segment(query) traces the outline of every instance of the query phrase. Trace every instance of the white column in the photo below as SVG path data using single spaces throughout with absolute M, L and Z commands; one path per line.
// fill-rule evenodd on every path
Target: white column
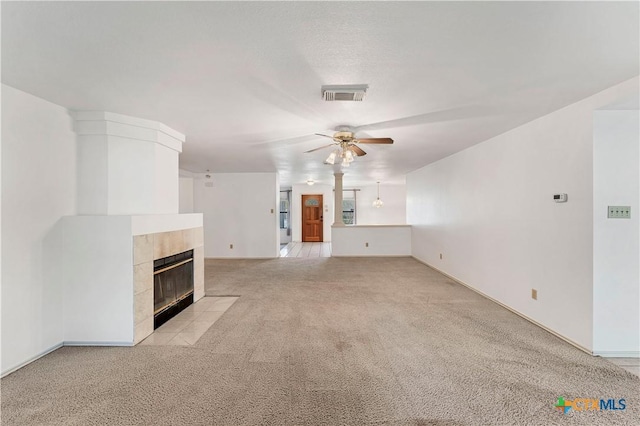
M 86 111 L 74 112 L 74 129 L 77 135 L 78 150 L 77 192 L 78 196 L 77 209 L 79 215 L 134 215 L 157 214 L 177 214 L 179 210 L 179 156 L 186 136 L 158 122 L 108 112 Z
M 342 214 L 343 188 L 343 177 L 344 173 L 340 172 L 334 172 L 335 181 L 334 202 L 334 221 L 333 226 L 344 226 Z

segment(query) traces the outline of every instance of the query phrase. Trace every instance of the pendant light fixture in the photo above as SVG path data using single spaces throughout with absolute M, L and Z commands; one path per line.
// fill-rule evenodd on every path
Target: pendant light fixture
M 377 199 L 373 202 L 373 206 L 377 208 L 379 208 L 383 206 L 384 204 L 382 200 L 380 200 L 380 183 L 378 180 L 377 185 Z

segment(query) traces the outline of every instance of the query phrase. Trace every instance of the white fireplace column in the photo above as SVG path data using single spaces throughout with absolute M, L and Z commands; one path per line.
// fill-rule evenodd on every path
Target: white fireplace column
M 344 173 L 340 172 L 335 172 L 334 175 L 335 180 L 334 201 L 334 221 L 333 226 L 344 226 L 342 214 L 343 190 L 343 177 Z
M 158 122 L 108 112 L 90 111 L 80 111 L 73 114 L 75 119 L 74 128 L 77 135 L 78 147 L 78 214 L 103 215 L 178 214 L 179 194 L 178 158 L 185 140 L 184 135 Z

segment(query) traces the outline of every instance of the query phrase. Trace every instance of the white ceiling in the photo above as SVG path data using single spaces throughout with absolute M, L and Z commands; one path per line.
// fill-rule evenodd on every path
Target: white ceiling
M 639 74 L 639 10 L 637 2 L 494 2 L 257 2 L 82 2 L 2 3 L 2 82 L 71 109 L 104 110 L 160 121 L 187 135 L 180 167 L 195 172 L 279 172 L 283 186 L 312 179 L 332 184 L 332 167 L 322 164 L 330 149 L 308 154 L 302 152 L 328 143 L 313 132 L 331 133 L 337 125 L 361 126 L 360 136 L 393 137 L 395 145 L 361 146 L 369 153 L 345 170 L 345 185 L 403 181 L 404 174 Z M 369 84 L 364 102 L 323 102 L 320 89 L 323 84 Z

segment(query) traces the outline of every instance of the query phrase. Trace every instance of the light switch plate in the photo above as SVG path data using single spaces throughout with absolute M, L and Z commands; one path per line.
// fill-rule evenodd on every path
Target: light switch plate
M 630 210 L 631 210 L 630 206 L 608 206 L 608 218 L 619 218 L 630 219 Z

